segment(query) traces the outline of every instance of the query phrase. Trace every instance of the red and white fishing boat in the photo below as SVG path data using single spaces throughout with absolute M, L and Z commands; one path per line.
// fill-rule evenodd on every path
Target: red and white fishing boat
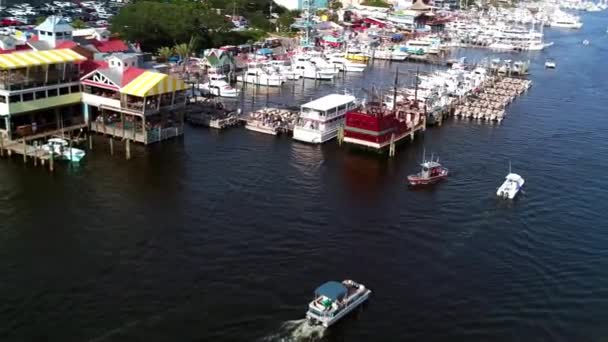
M 433 184 L 447 178 L 449 173 L 448 169 L 444 167 L 439 163 L 439 159 L 435 160 L 426 161 L 423 156 L 423 163 L 421 163 L 421 171 L 416 174 L 410 175 L 406 178 L 411 186 L 417 186 Z

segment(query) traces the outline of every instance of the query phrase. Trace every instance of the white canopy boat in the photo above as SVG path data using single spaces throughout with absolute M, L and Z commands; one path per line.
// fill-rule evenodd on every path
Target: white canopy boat
M 498 188 L 497 192 L 497 196 L 503 198 L 513 199 L 517 194 L 525 182 L 523 178 L 519 175 L 511 172 L 511 168 L 509 165 L 509 174 L 505 178 L 504 183 Z
M 341 282 L 333 281 L 327 282 L 318 287 L 315 291 L 315 299 L 309 303 L 308 310 L 306 314 L 308 321 L 312 324 L 319 324 L 328 327 L 332 325 L 365 302 L 369 297 L 372 292 L 363 285 L 350 280 L 345 280 Z
M 75 148 L 70 148 L 68 143 L 65 139 L 57 138 L 52 138 L 47 141 L 47 144 L 42 145 L 42 149 L 49 153 L 52 153 L 54 158 L 62 159 L 74 162 L 79 162 L 86 155 L 85 151 Z
M 225 97 L 237 97 L 239 93 L 238 90 L 231 86 L 227 81 L 225 76 L 221 74 L 215 74 L 209 73 L 209 81 L 205 83 L 199 85 L 200 91 L 204 94 L 208 94 L 216 96 Z

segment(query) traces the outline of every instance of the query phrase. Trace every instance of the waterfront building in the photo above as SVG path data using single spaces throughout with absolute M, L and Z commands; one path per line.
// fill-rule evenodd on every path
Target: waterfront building
M 212 68 L 221 73 L 226 73 L 232 70 L 236 70 L 236 63 L 232 54 L 228 51 L 221 49 L 209 49 L 204 51 L 204 57 L 202 61 L 204 66 L 208 68 Z
M 303 10 L 304 8 L 304 1 L 302 0 L 276 0 L 275 2 L 279 5 L 284 7 L 290 10 Z M 314 0 L 314 7 L 317 8 L 327 8 L 328 6 L 328 0 Z
M 83 90 L 82 98 L 84 115 L 91 131 L 105 134 L 146 144 L 157 142 L 183 134 L 184 115 L 183 111 L 186 103 L 186 84 L 181 80 L 166 74 L 144 70 L 138 67 L 138 54 L 119 54 L 110 56 L 104 62 L 97 62 L 98 67 L 81 78 Z
M 12 140 L 29 137 L 45 131 L 74 128 L 86 124 L 81 110 L 80 73 L 80 65 L 86 58 L 69 49 L 55 49 L 43 51 L 28 51 L 0 54 L 0 121 L 0 132 L 4 139 Z

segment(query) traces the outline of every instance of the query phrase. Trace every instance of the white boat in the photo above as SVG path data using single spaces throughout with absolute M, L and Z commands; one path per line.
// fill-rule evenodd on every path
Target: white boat
M 293 131 L 293 139 L 307 143 L 320 144 L 332 139 L 336 137 L 339 127 L 343 125 L 346 112 L 354 108 L 358 105 L 355 97 L 351 95 L 331 94 L 302 105 L 299 116 Z
M 318 287 L 315 291 L 315 298 L 309 304 L 306 316 L 309 322 L 314 325 L 319 324 L 325 327 L 331 326 L 356 308 L 363 304 L 368 299 L 371 294 L 371 290 L 367 289 L 363 284 L 359 284 L 351 280 L 345 280 L 341 282 L 333 281 L 327 282 Z
M 49 153 L 52 153 L 54 158 L 62 159 L 74 162 L 79 162 L 87 154 L 83 150 L 75 148 L 70 148 L 68 143 L 65 139 L 57 138 L 50 138 L 45 145 L 42 145 L 42 149 Z
M 545 68 L 553 69 L 556 68 L 556 63 L 554 59 L 548 58 L 545 62 Z
M 580 18 L 561 11 L 560 12 L 555 13 L 553 18 L 550 24 L 551 27 L 566 28 L 575 29 L 579 29 L 584 25 L 580 20 Z
M 404 61 L 409 55 L 409 53 L 402 51 L 397 47 L 396 47 L 392 49 L 383 49 L 375 50 L 373 53 L 373 58 L 383 60 L 400 61 Z
M 239 93 L 238 90 L 233 87 L 226 81 L 226 77 L 221 74 L 208 74 L 209 78 L 208 82 L 199 85 L 200 89 L 203 94 L 208 94 L 216 96 L 225 97 L 237 97 Z
M 509 174 L 505 178 L 504 183 L 498 188 L 497 192 L 497 196 L 503 198 L 513 199 L 517 194 L 525 182 L 523 178 L 519 175 L 511 172 L 511 165 L 509 165 Z
M 328 55 L 328 59 L 331 64 L 335 66 L 338 70 L 342 71 L 351 72 L 363 72 L 366 68 L 366 64 L 362 62 L 357 62 L 350 60 L 346 58 L 344 53 L 336 53 Z
M 286 78 L 270 69 L 264 69 L 258 66 L 251 66 L 241 75 L 237 76 L 237 81 L 247 83 L 264 86 L 276 87 L 280 86 L 285 82 Z
M 306 55 L 298 55 L 293 59 L 291 73 L 287 73 L 290 79 L 295 76 L 289 74 L 293 73 L 297 78 L 297 76 L 311 79 L 326 80 L 333 80 L 336 73 L 334 68 L 329 69 L 321 68 L 317 66 L 311 62 L 311 57 Z

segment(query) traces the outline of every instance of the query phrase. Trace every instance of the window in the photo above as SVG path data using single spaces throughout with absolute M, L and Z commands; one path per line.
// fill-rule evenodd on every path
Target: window
M 51 89 L 49 90 L 48 91 L 48 97 L 58 96 L 58 89 Z
M 0 103 L 6 103 L 6 96 L 0 96 Z
M 72 93 L 76 93 L 80 92 L 80 87 L 77 85 L 73 85 L 72 87 L 71 85 L 70 92 Z
M 9 102 L 12 103 L 16 103 L 21 102 L 21 95 L 12 95 L 11 97 L 10 95 Z
M 37 91 L 35 94 L 36 99 L 42 99 L 46 98 L 46 91 Z
M 26 101 L 30 101 L 34 100 L 34 94 L 32 93 L 25 93 L 21 95 L 23 96 L 22 97 L 24 102 Z
M 61 87 L 63 88 L 59 88 L 59 94 L 61 95 L 65 95 L 69 93 L 69 87 Z

